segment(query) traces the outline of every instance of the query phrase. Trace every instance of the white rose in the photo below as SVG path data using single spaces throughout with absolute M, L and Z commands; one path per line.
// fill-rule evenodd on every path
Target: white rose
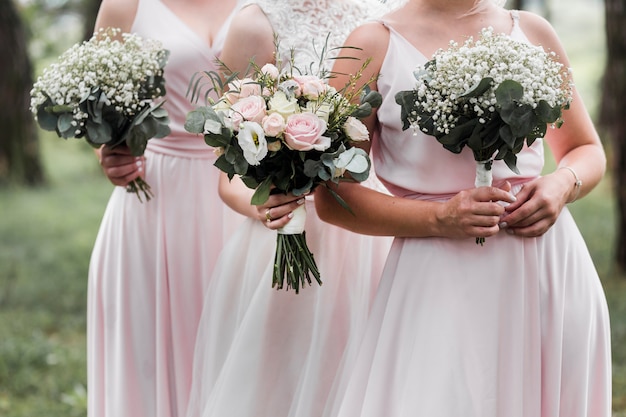
M 331 104 L 327 102 L 320 103 L 313 101 L 307 101 L 305 109 L 307 111 L 315 114 L 326 122 L 328 123 L 330 113 L 331 113 L 333 108 Z
M 343 126 L 343 130 L 350 140 L 358 142 L 363 141 L 369 141 L 369 133 L 367 127 L 358 119 L 354 117 L 349 117 L 346 121 Z
M 269 101 L 268 106 L 271 113 L 275 112 L 281 114 L 285 119 L 289 116 L 298 112 L 299 108 L 296 98 L 288 99 L 285 93 L 281 91 L 277 91 L 274 95 Z
M 250 165 L 259 165 L 261 160 L 268 154 L 267 142 L 262 127 L 256 122 L 245 121 L 241 123 L 238 138 L 238 142 L 243 151 L 244 157 Z

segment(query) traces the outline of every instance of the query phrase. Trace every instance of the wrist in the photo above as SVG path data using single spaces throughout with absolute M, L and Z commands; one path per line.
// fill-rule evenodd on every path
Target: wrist
M 566 200 L 566 204 L 572 203 L 577 200 L 580 194 L 581 189 L 582 185 L 582 181 L 579 177 L 576 172 L 572 167 L 566 166 L 558 166 L 557 170 L 569 171 L 573 179 L 572 188 L 569 193 L 569 197 Z

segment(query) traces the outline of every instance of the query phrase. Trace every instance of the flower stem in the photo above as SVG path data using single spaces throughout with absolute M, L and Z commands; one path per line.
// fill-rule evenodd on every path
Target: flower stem
M 126 187 L 127 192 L 136 194 L 139 201 L 143 203 L 142 196 L 143 195 L 146 201 L 150 201 L 150 199 L 154 196 L 148 183 L 144 181 L 141 177 L 139 177 L 129 183 Z

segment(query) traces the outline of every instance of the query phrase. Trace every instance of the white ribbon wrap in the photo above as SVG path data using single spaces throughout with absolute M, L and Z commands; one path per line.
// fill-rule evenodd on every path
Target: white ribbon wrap
M 306 211 L 305 204 L 303 204 L 293 211 L 293 216 L 289 222 L 283 227 L 277 230 L 279 234 L 290 235 L 299 234 L 303 233 L 305 229 L 306 215 Z
M 493 181 L 492 172 L 492 163 L 491 159 L 486 161 L 476 161 L 476 170 L 475 185 L 476 187 L 487 186 L 491 186 Z M 491 169 L 487 169 L 487 164 L 491 165 L 488 167 Z

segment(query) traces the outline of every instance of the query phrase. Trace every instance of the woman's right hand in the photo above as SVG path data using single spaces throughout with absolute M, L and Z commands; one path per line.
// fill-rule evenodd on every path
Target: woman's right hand
M 264 224 L 268 229 L 275 230 L 285 226 L 290 221 L 293 216 L 293 211 L 306 202 L 304 196 L 295 196 L 291 194 L 280 194 L 272 194 L 266 202 L 262 205 L 256 206 L 257 213 L 256 218 Z
M 510 192 L 510 185 L 507 181 L 501 188 L 495 187 L 481 187 L 461 191 L 451 199 L 441 205 L 436 215 L 442 235 L 452 238 L 487 237 L 497 234 L 500 228 L 501 217 L 505 215 L 505 208 L 502 203 L 512 203 L 517 200 Z
M 113 148 L 103 146 L 95 151 L 98 157 L 104 173 L 112 184 L 119 186 L 125 186 L 138 177 L 143 174 L 143 170 L 145 163 L 145 157 L 142 156 L 138 157 L 132 155 L 129 148 L 124 145 L 120 145 Z

